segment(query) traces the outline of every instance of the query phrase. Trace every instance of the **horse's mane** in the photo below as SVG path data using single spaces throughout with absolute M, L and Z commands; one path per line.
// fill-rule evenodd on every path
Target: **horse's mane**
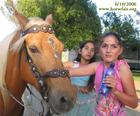
M 2 86 L 3 87 L 4 82 L 5 83 L 4 79 L 6 68 L 7 63 L 7 59 L 8 51 L 10 43 L 16 32 L 15 30 L 14 32 L 7 36 L 4 40 L 0 42 L 0 90 Z
M 16 30 L 15 32 L 6 37 L 1 43 L 0 41 L 0 89 L 2 88 L 5 83 L 4 79 L 5 75 L 6 68 L 7 62 L 7 58 L 9 47 L 10 44 L 11 48 L 10 46 L 10 50 L 12 50 L 12 52 L 15 52 L 20 50 L 21 49 L 25 39 L 28 35 L 28 34 L 22 37 L 21 37 L 11 46 L 10 43 L 15 35 L 16 34 Z M 30 18 L 28 23 L 27 24 L 24 29 L 26 30 L 27 29 L 34 25 L 48 24 L 42 19 L 37 17 L 33 17 L 35 18 Z

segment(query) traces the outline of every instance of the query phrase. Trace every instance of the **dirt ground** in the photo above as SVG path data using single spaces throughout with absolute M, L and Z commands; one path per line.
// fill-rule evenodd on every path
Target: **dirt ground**
M 135 85 L 137 94 L 138 95 L 139 103 L 138 107 L 136 109 L 132 109 L 127 107 L 127 116 L 140 116 L 140 81 L 135 81 Z

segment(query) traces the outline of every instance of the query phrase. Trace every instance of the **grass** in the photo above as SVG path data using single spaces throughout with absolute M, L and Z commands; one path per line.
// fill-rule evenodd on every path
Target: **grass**
M 133 73 L 134 80 L 139 81 L 140 81 L 140 73 L 134 72 Z

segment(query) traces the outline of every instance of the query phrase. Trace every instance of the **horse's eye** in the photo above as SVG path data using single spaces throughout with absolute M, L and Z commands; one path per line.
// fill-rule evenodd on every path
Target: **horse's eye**
M 28 48 L 30 49 L 29 50 L 33 53 L 38 53 L 39 51 L 36 46 L 32 46 Z

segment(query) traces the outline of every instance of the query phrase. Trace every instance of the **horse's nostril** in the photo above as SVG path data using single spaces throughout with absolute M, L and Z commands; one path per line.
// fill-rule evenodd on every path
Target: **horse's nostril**
M 62 98 L 61 96 L 60 102 L 63 103 L 67 102 L 67 98 L 63 96 Z

